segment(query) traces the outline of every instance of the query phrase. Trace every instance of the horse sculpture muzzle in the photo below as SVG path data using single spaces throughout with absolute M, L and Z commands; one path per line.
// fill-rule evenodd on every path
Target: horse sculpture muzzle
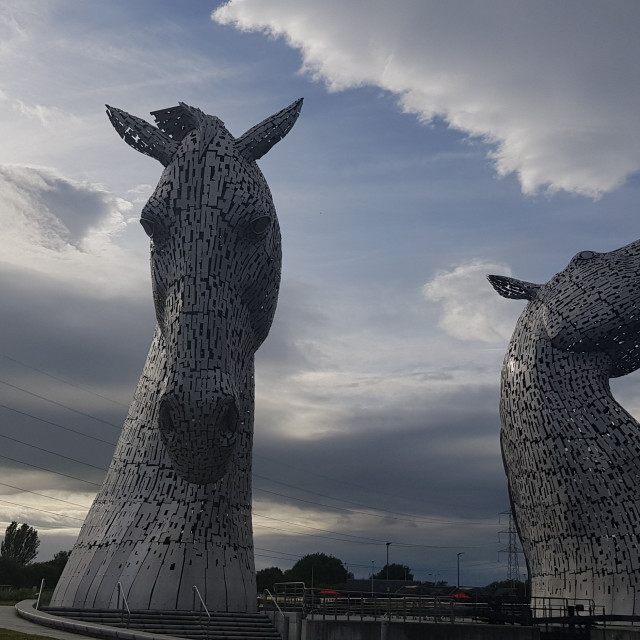
M 158 423 L 162 439 L 166 446 L 176 471 L 187 481 L 198 484 L 217 481 L 225 475 L 234 452 L 242 424 L 237 403 L 233 396 L 220 393 L 209 394 L 205 397 L 195 394 L 185 395 L 174 393 L 164 393 L 159 404 Z

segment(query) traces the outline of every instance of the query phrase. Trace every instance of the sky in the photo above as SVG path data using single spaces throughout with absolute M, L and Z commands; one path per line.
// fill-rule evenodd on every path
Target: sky
M 503 355 L 524 302 L 500 299 L 484 277 L 491 272 L 544 284 L 581 250 L 610 251 L 640 237 L 638 203 L 640 192 L 640 6 L 630 0 L 595 1 L 431 0 L 220 0 L 74 2 L 70 0 L 3 0 L 0 11 L 0 532 L 13 520 L 37 527 L 41 541 L 39 561 L 71 547 L 105 472 L 150 345 L 155 323 L 149 273 L 149 241 L 137 220 L 160 175 L 160 164 L 126 146 L 109 124 L 105 102 L 140 117 L 182 101 L 221 118 L 235 136 L 302 96 L 306 101 L 292 132 L 259 161 L 274 196 L 283 236 L 283 273 L 279 305 L 270 336 L 257 354 L 253 510 L 257 568 L 288 568 L 307 553 L 323 552 L 340 558 L 355 576 L 365 578 L 389 561 L 409 565 L 416 579 L 455 582 L 459 556 L 461 584 L 480 585 L 508 578 L 508 496 L 499 447 L 499 379 Z M 640 418 L 640 379 L 634 374 L 612 382 L 615 398 Z

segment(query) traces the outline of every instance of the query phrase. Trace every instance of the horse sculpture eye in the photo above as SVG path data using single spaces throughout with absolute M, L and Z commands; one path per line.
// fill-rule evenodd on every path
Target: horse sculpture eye
M 580 259 L 587 260 L 592 258 L 596 256 L 595 252 L 591 251 L 583 251 L 577 255 Z
M 250 234 L 256 236 L 261 236 L 267 232 L 271 225 L 271 220 L 270 216 L 265 215 L 256 218 L 250 222 L 249 227 Z
M 139 221 L 144 230 L 147 235 L 151 238 L 153 237 L 154 232 L 155 228 L 155 224 L 151 221 L 147 219 L 143 218 Z

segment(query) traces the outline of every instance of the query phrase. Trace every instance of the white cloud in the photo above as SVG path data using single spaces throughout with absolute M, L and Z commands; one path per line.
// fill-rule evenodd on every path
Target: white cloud
M 423 295 L 428 301 L 439 303 L 442 308 L 442 316 L 438 325 L 455 338 L 466 341 L 475 340 L 495 344 L 506 344 L 513 332 L 517 318 L 522 310 L 522 305 L 500 298 L 493 290 L 486 278 L 487 274 L 511 275 L 511 270 L 507 265 L 491 263 L 487 261 L 475 260 L 460 265 L 449 271 L 441 271 L 423 287 Z
M 92 296 L 113 295 L 138 292 L 148 289 L 147 256 L 123 249 L 112 242 L 112 238 L 125 230 L 131 219 L 132 204 L 114 196 L 96 185 L 71 181 L 49 168 L 0 165 L 0 195 L 3 205 L 0 209 L 1 238 L 3 245 L 2 259 L 5 264 L 46 275 L 65 282 L 67 286 L 82 288 Z
M 249 31 L 263 31 L 284 39 L 303 54 L 303 70 L 335 91 L 371 84 L 397 94 L 403 108 L 426 122 L 440 116 L 455 128 L 491 143 L 491 156 L 500 175 L 516 173 L 526 194 L 542 189 L 564 190 L 596 197 L 619 186 L 627 176 L 640 170 L 640 123 L 637 107 L 640 97 L 640 87 L 635 79 L 640 56 L 640 45 L 635 26 L 640 18 L 640 5 L 628 3 L 606 6 L 594 0 L 584 1 L 517 3 L 501 0 L 489 3 L 404 0 L 390 3 L 379 0 L 328 0 L 299 3 L 294 0 L 231 0 L 213 13 L 213 20 Z

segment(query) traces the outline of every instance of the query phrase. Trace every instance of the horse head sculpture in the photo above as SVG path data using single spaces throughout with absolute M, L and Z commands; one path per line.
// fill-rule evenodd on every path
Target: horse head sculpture
M 637 482 L 640 475 L 640 424 L 611 396 L 609 378 L 625 375 L 640 368 L 640 240 L 618 249 L 604 254 L 586 250 L 577 254 L 563 271 L 541 285 L 502 276 L 487 276 L 498 293 L 506 298 L 529 300 L 519 319 L 505 357 L 502 375 L 500 410 L 502 426 L 501 443 L 512 506 L 530 572 L 534 602 L 541 603 L 551 597 L 590 599 L 611 615 L 634 615 L 639 611 L 640 597 L 640 561 L 637 535 L 640 519 L 636 506 Z
M 263 155 L 291 129 L 301 109 L 301 100 L 235 139 L 219 119 L 184 104 L 153 113 L 158 127 L 108 106 L 111 123 L 130 146 L 160 161 L 165 168 L 156 189 L 143 209 L 140 222 L 151 239 L 151 270 L 156 317 L 167 364 L 165 386 L 159 402 L 157 420 L 162 438 L 176 470 L 188 481 L 199 483 L 215 482 L 225 474 L 235 446 L 246 438 L 253 398 L 252 358 L 269 331 L 277 303 L 281 263 L 280 231 L 269 188 L 255 161 Z
M 553 346 L 563 351 L 586 352 L 598 352 L 608 355 L 611 360 L 610 377 L 618 377 L 632 372 L 640 367 L 640 346 L 636 344 L 640 326 L 640 286 L 637 278 L 640 273 L 640 240 L 608 253 L 584 251 L 577 254 L 563 271 L 557 274 L 547 284 L 539 285 L 502 276 L 487 276 L 491 283 L 501 296 L 513 299 L 527 299 L 540 309 L 543 330 Z
M 118 608 L 121 594 L 132 609 L 192 610 L 195 589 L 209 609 L 218 612 L 253 612 L 257 607 L 251 514 L 251 460 L 254 402 L 254 354 L 269 332 L 277 303 L 281 264 L 280 232 L 269 188 L 255 161 L 288 133 L 300 113 L 301 99 L 234 139 L 220 120 L 186 104 L 153 113 L 158 127 L 110 106 L 107 111 L 114 128 L 129 145 L 159 161 L 165 167 L 157 187 L 142 210 L 140 223 L 151 240 L 151 275 L 157 325 L 149 353 L 106 479 L 92 506 L 51 601 L 53 607 Z

